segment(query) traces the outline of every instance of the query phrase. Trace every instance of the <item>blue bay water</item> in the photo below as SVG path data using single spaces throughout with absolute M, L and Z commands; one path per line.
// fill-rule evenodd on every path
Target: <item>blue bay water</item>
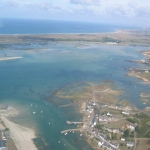
M 46 33 L 44 34 L 53 33 L 100 33 L 113 32 L 117 30 L 118 29 L 135 29 L 135 27 L 129 26 L 125 26 L 113 25 L 97 23 L 83 22 L 78 22 L 64 21 L 60 21 L 42 20 L 37 20 L 19 19 L 2 19 L 1 21 L 0 30 L 0 34 L 37 34 Z

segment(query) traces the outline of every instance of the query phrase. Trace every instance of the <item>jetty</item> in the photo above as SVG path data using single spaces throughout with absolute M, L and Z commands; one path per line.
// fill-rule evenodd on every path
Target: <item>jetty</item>
M 83 129 L 79 128 L 76 128 L 78 129 L 70 129 L 61 131 L 62 134 L 65 133 L 73 131 L 79 131 Z
M 66 121 L 67 124 L 81 124 L 85 122 L 78 122 Z

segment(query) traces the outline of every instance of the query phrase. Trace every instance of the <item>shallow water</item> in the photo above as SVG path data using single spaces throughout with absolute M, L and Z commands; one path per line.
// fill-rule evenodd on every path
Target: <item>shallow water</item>
M 145 107 L 139 99 L 140 92 L 144 91 L 147 94 L 150 90 L 150 85 L 144 83 L 134 77 L 125 76 L 129 71 L 123 68 L 134 67 L 138 67 L 142 65 L 124 61 L 127 60 L 135 60 L 145 58 L 140 54 L 136 52 L 140 51 L 149 49 L 148 48 L 137 46 L 138 47 L 124 46 L 100 45 L 86 45 L 81 48 L 77 48 L 75 44 L 66 44 L 54 43 L 42 45 L 38 43 L 34 43 L 27 46 L 14 44 L 0 51 L 0 57 L 9 56 L 20 56 L 24 57 L 21 59 L 5 61 L 0 61 L 0 99 L 1 103 L 11 105 L 20 110 L 20 116 L 11 119 L 13 121 L 31 128 L 35 130 L 38 137 L 42 138 L 49 149 L 56 150 L 67 150 L 65 149 L 77 150 L 82 149 L 91 150 L 92 148 L 85 142 L 84 137 L 80 137 L 80 132 L 73 133 L 69 133 L 66 136 L 59 133 L 63 130 L 77 127 L 74 125 L 67 125 L 66 120 L 78 121 L 82 120 L 82 116 L 78 112 L 78 105 L 72 105 L 68 107 L 60 107 L 73 102 L 67 99 L 60 99 L 54 95 L 60 90 L 63 89 L 66 91 L 71 89 L 75 83 L 88 82 L 96 84 L 100 84 L 107 80 L 113 81 L 117 88 L 126 92 L 120 97 L 120 100 L 126 99 L 138 108 L 143 108 Z M 82 89 L 79 84 L 75 90 L 78 90 Z M 37 112 L 34 115 L 33 112 Z

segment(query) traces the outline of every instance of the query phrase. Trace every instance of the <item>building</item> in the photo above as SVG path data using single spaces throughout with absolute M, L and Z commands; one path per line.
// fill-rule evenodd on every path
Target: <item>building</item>
M 125 139 L 123 138 L 121 138 L 121 141 L 125 141 Z
M 122 111 L 122 114 L 128 115 L 131 114 L 127 111 Z
M 107 116 L 112 116 L 108 111 Z
M 133 131 L 135 130 L 135 127 L 133 125 L 127 124 L 126 123 L 126 128 L 127 128 Z
M 135 129 L 135 127 L 131 125 L 129 127 L 133 132 Z
M 99 141 L 98 144 L 99 148 L 100 147 L 102 146 L 104 142 Z
M 134 142 L 127 142 L 127 147 L 134 147 Z

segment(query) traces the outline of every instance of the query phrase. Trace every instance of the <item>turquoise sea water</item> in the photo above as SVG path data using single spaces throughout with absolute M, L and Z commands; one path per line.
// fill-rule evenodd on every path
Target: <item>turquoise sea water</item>
M 1 103 L 13 106 L 20 110 L 20 116 L 10 119 L 13 121 L 31 128 L 35 130 L 38 137 L 42 138 L 50 150 L 81 150 L 79 149 L 93 150 L 85 141 L 85 137 L 81 137 L 79 132 L 74 133 L 69 133 L 66 136 L 59 133 L 63 130 L 77 127 L 74 125 L 67 125 L 65 120 L 79 121 L 83 118 L 78 112 L 78 106 L 74 105 L 67 107 L 60 107 L 63 105 L 73 103 L 67 99 L 60 99 L 53 94 L 59 90 L 65 88 L 66 91 L 71 89 L 75 83 L 88 82 L 97 84 L 101 84 L 104 80 L 109 80 L 113 81 L 117 88 L 126 91 L 119 100 L 126 99 L 131 103 L 139 108 L 146 107 L 139 100 L 140 92 L 144 91 L 147 94 L 150 90 L 150 85 L 144 83 L 134 77 L 125 76 L 129 71 L 123 68 L 134 67 L 139 67 L 142 65 L 128 62 L 124 60 L 135 60 L 143 58 L 145 57 L 136 52 L 149 49 L 146 47 L 135 46 L 137 47 L 125 46 L 100 45 L 84 44 L 83 42 L 81 47 L 77 49 L 76 44 L 70 44 L 50 43 L 48 44 L 32 43 L 25 46 L 24 44 L 13 44 L 0 51 L 0 57 L 13 56 L 20 56 L 24 57 L 21 59 L 5 61 L 0 61 L 0 101 Z M 49 97 L 49 101 L 47 101 L 47 97 Z M 32 113 L 36 111 L 36 115 Z M 57 142 L 60 141 L 60 144 Z

